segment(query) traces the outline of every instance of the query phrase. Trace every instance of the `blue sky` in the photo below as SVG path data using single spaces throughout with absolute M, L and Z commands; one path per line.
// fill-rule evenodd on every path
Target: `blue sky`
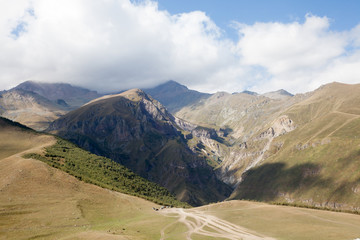
M 308 92 L 328 82 L 360 83 L 360 0 L 297 1 L 233 0 L 82 0 L 70 1 L 48 0 L 18 0 L 16 1 L 2 1 L 0 11 L 0 90 L 11 88 L 24 81 L 31 80 L 46 82 L 66 82 L 102 92 L 112 92 L 132 88 L 144 88 L 151 87 L 169 80 L 174 80 L 191 88 L 200 91 L 213 93 L 218 91 L 237 92 L 248 90 L 261 93 L 281 89 L 285 89 L 292 93 Z
M 194 11 L 203 11 L 220 27 L 226 31 L 227 36 L 233 38 L 237 38 L 237 32 L 231 26 L 231 22 L 235 21 L 247 24 L 252 24 L 256 22 L 278 22 L 287 23 L 297 21 L 303 22 L 305 15 L 309 13 L 319 16 L 325 16 L 331 19 L 331 29 L 339 31 L 350 29 L 360 22 L 359 16 L 360 12 L 360 1 L 358 0 L 270 0 L 158 0 L 159 9 L 167 10 L 172 14 Z

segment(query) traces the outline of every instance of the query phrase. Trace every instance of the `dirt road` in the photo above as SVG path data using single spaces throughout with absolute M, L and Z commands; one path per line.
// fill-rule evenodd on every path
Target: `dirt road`
M 258 234 L 245 228 L 239 226 L 205 213 L 201 211 L 195 210 L 185 210 L 181 208 L 173 208 L 169 209 L 164 209 L 158 212 L 164 215 L 170 217 L 175 217 L 179 219 L 177 221 L 166 226 L 161 230 L 161 236 L 160 240 L 166 240 L 166 229 L 170 227 L 171 225 L 180 223 L 185 225 L 187 227 L 186 238 L 188 240 L 192 240 L 191 236 L 194 234 L 197 234 L 210 237 L 237 240 L 273 240 L 273 238 L 265 237 Z

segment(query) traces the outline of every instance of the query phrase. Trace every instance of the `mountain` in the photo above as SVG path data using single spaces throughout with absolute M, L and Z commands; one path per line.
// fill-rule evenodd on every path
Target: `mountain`
M 359 151 L 360 137 L 360 84 L 352 85 L 337 83 L 332 83 L 321 87 L 312 93 L 310 97 L 292 106 L 283 112 L 294 122 L 296 129 L 286 134 L 276 137 L 269 148 L 266 159 L 263 164 L 250 170 L 245 174 L 244 179 L 238 186 L 231 198 L 242 198 L 271 201 L 278 201 L 339 209 L 358 210 L 360 205 L 360 155 Z
M 275 119 L 278 114 L 285 109 L 302 98 L 300 95 L 296 97 L 287 100 L 279 99 L 272 99 L 264 96 L 245 93 L 230 94 L 225 92 L 219 92 L 206 99 L 200 100 L 199 102 L 181 109 L 175 115 L 180 118 L 192 123 L 199 125 L 217 129 L 221 128 L 231 130 L 230 136 L 241 141 L 245 141 L 253 134 L 261 129 L 263 125 Z
M 150 89 L 144 89 L 145 92 L 160 102 L 167 108 L 169 112 L 174 113 L 184 107 L 195 103 L 202 99 L 208 98 L 211 94 L 203 93 L 194 90 L 190 90 L 185 86 L 178 83 L 174 81 L 170 80 L 170 81 Z
M 245 90 L 241 92 L 243 93 L 256 96 L 256 95 L 260 95 L 258 93 L 251 91 Z M 236 93 L 235 93 L 233 94 L 238 94 Z
M 87 89 L 75 86 L 65 83 L 44 83 L 32 81 L 27 81 L 18 85 L 13 89 L 19 90 L 19 89 L 36 93 L 56 103 L 61 104 L 72 109 L 79 107 L 88 102 L 92 100 L 101 96 L 95 91 L 91 91 Z
M 324 86 L 313 92 L 293 96 L 282 91 L 256 96 L 241 94 L 218 93 L 209 98 L 191 106 L 186 107 L 177 112 L 176 116 L 197 125 L 206 127 L 209 134 L 213 130 L 217 135 L 204 134 L 191 138 L 193 146 L 201 144 L 203 153 L 216 160 L 216 169 L 218 177 L 237 188 L 229 199 L 250 199 L 260 201 L 279 202 L 289 204 L 323 207 L 356 211 L 360 205 L 359 189 L 360 185 L 360 156 L 358 152 L 360 123 L 359 119 L 360 85 L 350 85 L 338 83 L 333 83 Z
M 266 93 L 261 95 L 263 95 L 263 96 L 273 99 L 282 99 L 287 98 L 295 96 L 294 95 L 286 91 L 287 90 L 279 89 L 281 90 Z
M 66 113 L 66 109 L 61 105 L 55 103 L 36 93 L 19 89 L 13 89 L 8 91 L 3 91 L 0 95 L 0 115 L 7 118 L 21 123 L 29 127 L 33 128 L 37 130 L 43 130 L 45 129 L 50 125 L 48 124 Z
M 0 92 L 0 115 L 2 116 L 21 123 L 34 129 L 41 131 L 46 129 L 50 123 L 70 110 L 74 109 L 84 104 L 93 99 L 102 96 L 96 92 L 68 84 L 60 83 L 42 83 L 30 81 L 26 81 L 12 89 Z
M 199 126 L 205 127 L 216 131 L 216 136 L 211 138 L 205 136 L 195 137 L 189 141 L 190 146 L 203 145 L 202 150 L 198 152 L 203 154 L 214 160 L 212 165 L 215 166 L 218 177 L 230 185 L 235 186 L 241 181 L 243 172 L 262 161 L 269 146 L 274 137 L 292 130 L 291 120 L 281 114 L 285 109 L 307 96 L 300 95 L 287 99 L 273 99 L 263 96 L 244 93 L 231 94 L 223 92 L 218 92 L 207 99 L 203 100 L 196 104 L 184 108 L 177 112 L 176 116 Z M 267 134 L 266 132 L 269 128 L 273 129 Z
M 108 157 L 124 165 L 143 177 L 164 186 L 177 196 L 179 200 L 185 201 L 193 205 L 199 205 L 209 202 L 213 202 L 225 199 L 231 191 L 229 187 L 217 179 L 211 167 L 206 163 L 206 159 L 195 154 L 189 149 L 179 127 L 176 123 L 176 119 L 158 102 L 139 89 L 133 89 L 120 94 L 105 96 L 92 101 L 84 106 L 69 113 L 55 121 L 49 127 L 49 131 L 67 139 L 96 154 Z

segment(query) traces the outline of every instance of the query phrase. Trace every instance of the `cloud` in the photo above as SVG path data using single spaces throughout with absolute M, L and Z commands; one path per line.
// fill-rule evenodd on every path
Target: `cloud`
M 239 25 L 239 32 L 242 36 L 237 45 L 240 53 L 243 57 L 244 64 L 261 66 L 270 76 L 259 84 L 255 82 L 253 86 L 253 90 L 264 91 L 270 88 L 285 88 L 294 92 L 300 92 L 312 90 L 321 84 L 333 81 L 337 81 L 354 82 L 354 77 L 344 76 L 340 78 L 336 78 L 328 76 L 326 81 L 325 77 L 329 73 L 335 71 L 334 68 L 343 68 L 345 63 L 349 68 L 348 70 L 357 70 L 345 62 L 360 63 L 359 59 L 354 58 L 348 55 L 347 47 L 350 46 L 349 42 L 351 34 L 344 32 L 332 32 L 329 28 L 329 19 L 325 17 L 320 17 L 307 15 L 304 23 L 295 22 L 287 24 L 281 23 L 256 23 L 253 25 Z M 350 71 L 348 75 L 352 75 L 355 71 Z
M 335 32 L 330 30 L 329 18 L 307 15 L 303 23 L 298 22 L 286 23 L 273 22 L 248 25 L 238 23 L 239 41 L 227 39 L 223 36 L 223 32 L 204 12 L 198 11 L 172 15 L 166 11 L 159 10 L 156 2 L 150 1 L 132 2 L 128 0 L 114 0 L 90 1 L 86 0 L 68 1 L 44 0 L 20 0 L 15 3 L 3 3 L 0 12 L 0 89 L 9 88 L 29 79 L 48 82 L 66 82 L 106 92 L 136 87 L 150 87 L 167 80 L 172 79 L 196 89 L 211 92 L 224 90 L 231 92 L 247 89 L 263 92 L 284 88 L 295 93 L 310 90 L 330 81 L 357 82 L 359 67 L 360 25 L 349 31 Z
M 1 19 L 5 31 L 1 32 L 0 40 L 3 44 L 0 47 L 2 54 L 0 58 L 0 76 L 2 87 L 8 87 L 29 79 L 54 82 L 59 81 L 64 81 L 104 91 L 115 91 L 126 88 L 151 86 L 166 80 L 173 79 L 188 84 L 205 80 L 228 64 L 235 57 L 231 52 L 230 48 L 231 42 L 221 40 L 220 30 L 204 12 L 194 12 L 172 15 L 165 11 L 159 11 L 155 2 L 148 1 L 136 4 L 126 0 L 87 1 L 83 0 L 73 1 L 35 0 L 31 2 L 20 2 L 13 14 Z

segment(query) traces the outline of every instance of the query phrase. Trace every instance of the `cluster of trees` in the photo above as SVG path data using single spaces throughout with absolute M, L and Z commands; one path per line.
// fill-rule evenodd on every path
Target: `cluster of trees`
M 46 152 L 42 155 L 33 153 L 27 154 L 23 157 L 37 159 L 43 161 L 51 166 L 62 170 L 85 182 L 97 185 L 101 187 L 127 194 L 143 198 L 151 201 L 155 203 L 167 206 L 188 207 L 188 204 L 178 201 L 167 189 L 145 179 L 137 175 L 122 165 L 111 160 L 110 159 L 92 154 L 63 139 L 58 139 L 57 143 L 50 147 L 46 148 Z

